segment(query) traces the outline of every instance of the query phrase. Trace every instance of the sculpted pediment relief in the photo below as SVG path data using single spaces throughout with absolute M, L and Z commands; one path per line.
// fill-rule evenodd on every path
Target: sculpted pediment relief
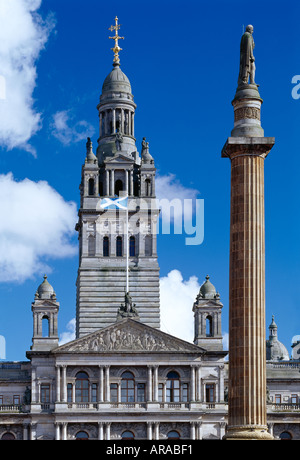
M 130 163 L 134 163 L 134 159 L 131 154 L 127 154 L 123 153 L 125 154 L 120 154 L 116 155 L 112 158 L 108 158 L 105 162 L 107 164 L 117 164 Z
M 63 345 L 52 351 L 55 353 L 72 352 L 76 353 L 89 352 L 121 352 L 125 351 L 140 352 L 166 352 L 170 351 L 175 352 L 201 352 L 205 350 L 195 345 L 177 338 L 134 320 L 130 319 L 126 319 L 93 333 Z

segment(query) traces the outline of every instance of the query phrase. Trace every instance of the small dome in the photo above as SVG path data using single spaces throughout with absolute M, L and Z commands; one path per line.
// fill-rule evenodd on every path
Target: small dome
M 275 322 L 274 315 L 272 315 L 272 321 L 269 327 L 269 333 L 270 331 L 269 340 L 266 341 L 266 359 L 269 360 L 289 360 L 289 354 L 285 346 L 278 340 L 277 331 L 277 326 Z
M 44 275 L 44 280 L 38 288 L 37 291 L 38 297 L 41 299 L 50 299 L 55 293 L 53 288 L 49 283 L 47 280 L 47 275 Z
M 202 298 L 208 299 L 212 299 L 216 298 L 217 293 L 215 288 L 211 282 L 209 280 L 209 275 L 206 276 L 206 281 L 204 282 L 200 288 L 200 294 Z
M 121 70 L 119 66 L 115 66 L 108 76 L 105 79 L 102 88 L 102 93 L 113 91 L 117 92 L 119 91 L 129 93 L 131 94 L 131 86 L 128 78 Z

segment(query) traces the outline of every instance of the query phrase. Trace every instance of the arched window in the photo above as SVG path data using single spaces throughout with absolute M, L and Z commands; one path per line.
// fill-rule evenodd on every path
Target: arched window
M 1 440 L 14 440 L 16 439 L 13 433 L 9 432 L 7 432 L 3 434 L 1 438 Z
M 212 318 L 211 316 L 207 316 L 206 321 L 206 337 L 212 337 L 213 335 L 213 326 L 212 328 L 213 323 Z
M 180 439 L 180 434 L 176 431 L 169 431 L 167 435 L 168 439 Z
M 123 250 L 122 237 L 120 236 L 119 235 L 116 239 L 116 253 L 117 257 L 122 257 L 123 255 Z
M 119 195 L 120 191 L 123 191 L 123 184 L 122 180 L 118 179 L 115 183 L 115 194 L 118 195 Z
M 49 337 L 49 320 L 48 316 L 43 316 L 42 321 L 42 337 Z
M 286 432 L 282 432 L 279 437 L 280 437 L 281 440 L 292 440 L 292 436 L 291 435 L 289 432 L 285 431 Z
M 152 256 L 152 236 L 150 235 L 146 235 L 145 238 L 145 256 Z
M 91 257 L 95 256 L 96 244 L 96 240 L 94 235 L 89 235 L 88 240 L 88 256 Z
M 75 438 L 76 436 L 76 440 L 88 440 L 89 438 L 88 434 L 84 431 L 79 431 L 78 433 L 77 431 Z
M 151 183 L 150 179 L 146 179 L 145 181 L 146 195 L 147 196 L 151 196 Z
M 90 178 L 88 182 L 88 192 L 89 196 L 93 196 L 94 194 L 95 188 L 94 179 L 92 178 Z
M 134 236 L 131 236 L 129 242 L 129 256 L 131 257 L 135 257 L 136 253 L 136 241 Z
M 121 402 L 134 402 L 135 400 L 135 383 L 134 376 L 131 372 L 127 371 L 122 374 L 121 387 Z
M 78 402 L 88 402 L 89 400 L 89 379 L 88 374 L 82 371 L 81 371 L 76 374 L 75 393 L 75 401 Z
M 180 400 L 180 378 L 178 373 L 174 371 L 170 371 L 167 375 L 166 394 L 166 401 L 169 402 L 179 402 Z
M 107 236 L 103 238 L 103 256 L 105 257 L 109 257 L 109 236 L 108 238 Z
M 122 440 L 134 440 L 135 436 L 134 435 L 131 431 L 124 431 L 122 434 Z

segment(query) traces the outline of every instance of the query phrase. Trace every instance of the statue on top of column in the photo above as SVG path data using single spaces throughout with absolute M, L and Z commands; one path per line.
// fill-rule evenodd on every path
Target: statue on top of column
M 238 85 L 248 84 L 250 77 L 250 84 L 256 85 L 255 80 L 255 59 L 253 54 L 254 46 L 255 46 L 253 36 L 253 25 L 247 25 L 246 30 L 241 39 L 240 48 L 240 67 L 239 72 Z

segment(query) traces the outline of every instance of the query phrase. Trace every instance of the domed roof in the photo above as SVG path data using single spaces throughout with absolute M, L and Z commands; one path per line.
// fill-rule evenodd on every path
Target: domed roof
M 204 282 L 200 288 L 200 294 L 202 298 L 209 299 L 213 299 L 215 298 L 217 293 L 215 288 L 213 284 L 209 281 L 209 275 L 206 276 L 206 281 Z
M 105 79 L 102 88 L 102 93 L 106 92 L 115 91 L 119 91 L 126 92 L 131 94 L 131 87 L 130 82 L 128 78 L 121 70 L 119 66 L 120 65 L 115 65 L 113 69 L 110 73 Z
M 289 354 L 286 348 L 283 343 L 282 343 L 278 340 L 277 331 L 277 326 L 274 319 L 274 314 L 272 317 L 272 321 L 269 327 L 270 334 L 269 336 L 269 340 L 266 341 L 266 359 L 269 360 L 289 360 Z
M 55 296 L 55 292 L 53 288 L 49 283 L 47 280 L 47 275 L 44 275 L 44 280 L 40 285 L 37 290 L 37 293 L 40 299 L 50 299 L 54 294 Z

